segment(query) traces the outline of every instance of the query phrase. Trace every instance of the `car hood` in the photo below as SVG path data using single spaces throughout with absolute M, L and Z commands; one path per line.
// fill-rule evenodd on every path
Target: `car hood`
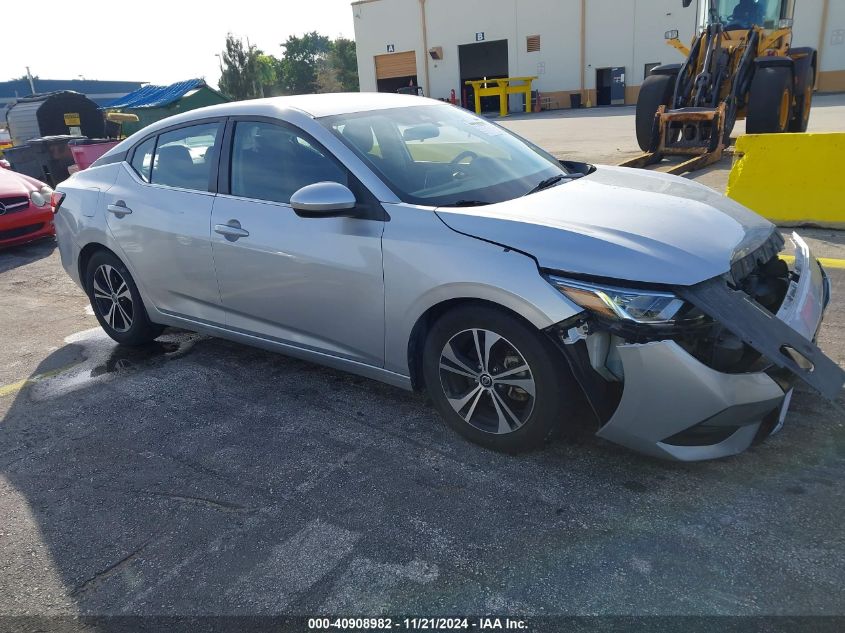
M 44 185 L 37 180 L 10 170 L 0 168 L 0 197 L 27 196 L 33 191 L 40 189 Z
M 602 165 L 589 175 L 528 196 L 488 206 L 464 208 L 439 208 L 435 211 L 445 224 L 455 231 L 531 254 L 542 268 L 568 273 L 667 285 L 690 285 L 729 272 L 732 261 L 746 255 L 764 243 L 775 229 L 773 224 L 736 202 L 696 182 L 662 173 Z

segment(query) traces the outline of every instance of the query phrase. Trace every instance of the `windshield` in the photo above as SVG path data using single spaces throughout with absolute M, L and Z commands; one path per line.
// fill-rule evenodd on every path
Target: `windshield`
M 451 105 L 423 105 L 328 117 L 320 120 L 375 171 L 403 202 L 431 206 L 496 203 L 522 196 L 531 191 L 543 180 L 567 173 L 552 156 L 491 122 Z
M 720 0 L 716 3 L 720 21 L 728 27 L 748 29 L 755 25 L 771 30 L 776 28 L 778 22 L 782 16 L 781 12 L 783 0 Z

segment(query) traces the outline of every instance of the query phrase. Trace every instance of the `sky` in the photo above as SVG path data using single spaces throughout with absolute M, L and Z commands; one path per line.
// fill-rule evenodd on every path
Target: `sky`
M 0 0 L 0 33 L 0 82 L 23 76 L 28 65 L 33 75 L 45 79 L 77 79 L 122 80 L 165 84 L 203 76 L 210 85 L 216 85 L 220 75 L 218 54 L 223 50 L 227 32 L 248 40 L 269 54 L 282 55 L 280 44 L 290 35 L 299 35 L 315 30 L 330 37 L 354 37 L 351 0 L 136 0 L 127 3 L 101 0 L 78 0 L 74 2 L 51 0 Z

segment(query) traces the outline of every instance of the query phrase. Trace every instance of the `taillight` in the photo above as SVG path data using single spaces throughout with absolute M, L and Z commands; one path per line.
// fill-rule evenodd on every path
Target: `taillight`
M 66 196 L 66 194 L 58 191 L 54 191 L 51 195 L 50 203 L 54 214 L 57 213 L 60 207 Z

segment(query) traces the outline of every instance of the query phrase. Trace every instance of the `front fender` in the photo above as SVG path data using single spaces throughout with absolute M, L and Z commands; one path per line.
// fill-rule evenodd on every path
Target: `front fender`
M 472 299 L 490 302 L 519 314 L 540 330 L 580 313 L 582 309 L 563 296 L 540 275 L 536 261 L 528 255 L 453 231 L 444 224 L 432 210 L 408 205 L 385 205 L 392 220 L 385 224 L 383 243 L 386 324 L 385 341 L 385 369 L 408 375 L 408 344 L 415 325 L 428 310 L 441 303 L 458 299 Z

